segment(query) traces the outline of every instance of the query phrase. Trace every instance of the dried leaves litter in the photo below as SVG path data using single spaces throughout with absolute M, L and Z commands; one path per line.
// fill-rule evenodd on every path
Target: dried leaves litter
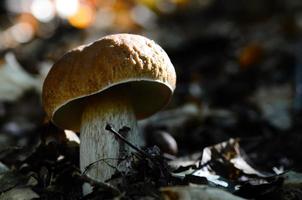
M 65 18 L 54 11 L 52 18 L 47 22 L 34 13 L 31 4 L 41 1 L 30 1 L 25 7 L 14 5 L 15 1 L 3 1 L 0 5 L 1 15 L 0 26 L 0 199 L 46 199 L 201 199 L 211 198 L 218 199 L 273 199 L 287 200 L 302 199 L 301 177 L 302 165 L 301 142 L 302 103 L 301 18 L 302 3 L 296 0 L 280 1 L 267 1 L 259 0 L 247 1 L 233 0 L 229 1 L 211 0 L 205 1 L 183 0 L 159 2 L 155 1 L 109 0 L 98 1 L 82 0 L 79 5 L 84 5 L 93 17 L 84 24 L 80 24 L 77 20 L 82 18 Z M 54 62 L 71 48 L 92 41 L 105 34 L 116 32 L 131 32 L 149 36 L 162 45 L 169 55 L 177 71 L 177 87 L 172 100 L 167 109 L 140 123 L 140 129 L 148 144 L 142 148 L 134 146 L 134 153 L 123 159 L 129 166 L 126 171 L 118 172 L 109 180 L 103 183 L 91 179 L 79 170 L 79 133 L 71 133 L 75 139 L 69 140 L 65 132 L 48 122 L 40 102 L 40 95 L 43 78 Z M 82 192 L 83 184 L 93 187 L 92 192 L 84 196 Z

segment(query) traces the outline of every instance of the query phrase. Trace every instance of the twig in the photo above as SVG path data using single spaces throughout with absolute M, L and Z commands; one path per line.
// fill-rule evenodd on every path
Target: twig
M 86 166 L 83 172 L 82 171 L 82 175 L 85 175 L 90 168 L 98 162 L 104 161 L 102 162 L 104 162 L 111 167 L 115 168 L 115 167 L 111 165 L 107 162 L 105 161 L 108 160 L 121 160 L 118 158 L 101 158 L 103 159 L 99 159 L 93 162 Z
M 151 157 L 150 156 L 136 146 L 135 145 L 131 143 L 119 133 L 115 130 L 113 128 L 110 124 L 107 124 L 105 128 L 107 130 L 114 134 L 115 136 L 124 142 L 132 148 L 138 152 L 143 156 L 147 157 Z

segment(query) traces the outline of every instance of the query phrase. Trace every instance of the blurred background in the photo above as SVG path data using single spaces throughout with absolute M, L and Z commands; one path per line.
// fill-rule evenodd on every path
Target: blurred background
M 250 157 L 256 163 L 271 170 L 274 167 L 279 170 L 294 168 L 298 171 L 302 171 L 302 155 L 299 150 L 302 142 L 301 122 L 302 94 L 302 1 L 298 0 L 186 0 L 2 0 L 0 4 L 0 159 L 5 166 L 17 168 L 31 162 L 31 167 L 35 166 L 29 159 L 38 160 L 39 156 L 54 160 L 58 159 L 64 149 L 65 156 L 69 155 L 77 162 L 77 145 L 71 147 L 73 154 L 67 154 L 64 146 L 69 142 L 65 136 L 71 137 L 75 143 L 79 143 L 76 133 L 57 129 L 48 122 L 41 105 L 41 91 L 44 78 L 51 67 L 66 51 L 83 44 L 89 43 L 107 34 L 123 32 L 141 34 L 154 40 L 166 50 L 177 71 L 177 88 L 171 104 L 159 114 L 141 123 L 142 130 L 146 135 L 149 145 L 161 145 L 162 141 L 155 141 L 150 135 L 160 135 L 165 144 L 172 138 L 178 144 L 178 150 L 164 149 L 166 152 L 178 155 L 200 151 L 205 147 L 233 138 L 240 138 Z M 41 148 L 46 151 L 32 158 L 34 153 Z

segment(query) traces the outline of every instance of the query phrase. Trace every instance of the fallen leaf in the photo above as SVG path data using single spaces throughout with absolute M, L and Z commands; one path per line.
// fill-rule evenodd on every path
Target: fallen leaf
M 35 198 L 39 198 L 39 195 L 33 191 L 29 188 L 14 188 L 10 190 L 2 194 L 1 193 L 0 199 L 5 200 L 31 200 Z
M 236 196 L 223 190 L 207 186 L 176 186 L 174 187 L 167 187 L 161 188 L 161 193 L 164 200 L 179 200 L 183 199 L 188 200 L 238 200 L 243 200 L 243 198 L 239 197 Z
M 4 192 L 9 190 L 17 186 L 18 185 L 25 184 L 26 182 L 26 178 L 15 172 L 9 171 L 0 174 L 0 192 Z

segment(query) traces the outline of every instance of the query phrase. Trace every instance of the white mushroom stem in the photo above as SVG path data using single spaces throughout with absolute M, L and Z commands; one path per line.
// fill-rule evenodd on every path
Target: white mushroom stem
M 142 138 L 138 132 L 136 118 L 131 104 L 127 100 L 126 95 L 122 95 L 117 93 L 103 94 L 99 97 L 94 97 L 90 98 L 82 114 L 81 130 L 80 157 L 80 162 L 81 170 L 84 171 L 86 167 L 95 162 L 97 162 L 89 167 L 86 174 L 93 179 L 101 181 L 105 181 L 113 175 L 116 170 L 115 167 L 124 168 L 119 165 L 119 158 L 123 157 L 124 153 L 128 153 L 132 150 L 126 144 L 121 141 L 112 133 L 104 129 L 109 122 L 117 130 L 121 129 L 124 125 L 131 129 L 128 134 L 124 136 L 128 141 L 138 146 L 143 145 Z

